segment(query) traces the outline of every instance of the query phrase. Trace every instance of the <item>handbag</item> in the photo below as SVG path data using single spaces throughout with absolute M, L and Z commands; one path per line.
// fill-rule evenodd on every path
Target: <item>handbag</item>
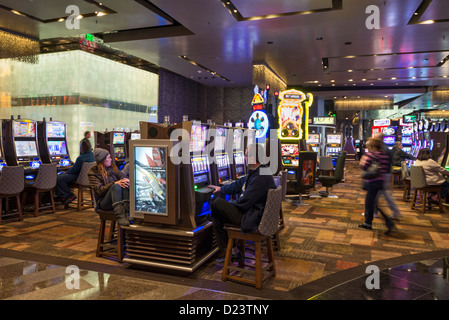
M 378 177 L 381 175 L 380 172 L 380 164 L 377 160 L 373 160 L 373 161 L 368 169 L 362 174 L 362 178 L 365 180 L 370 180 Z

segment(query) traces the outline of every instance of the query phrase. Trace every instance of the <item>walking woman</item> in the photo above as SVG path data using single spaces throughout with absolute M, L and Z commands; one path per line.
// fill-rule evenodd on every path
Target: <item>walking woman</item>
M 373 213 L 376 205 L 377 207 L 376 199 L 378 192 L 383 189 L 384 179 L 390 171 L 390 159 L 388 154 L 384 150 L 381 139 L 369 139 L 367 143 L 368 152 L 364 155 L 360 161 L 360 167 L 366 173 L 363 175 L 364 183 L 364 188 L 367 192 L 365 200 L 365 222 L 358 226 L 361 228 L 372 230 Z M 389 235 L 395 226 L 391 220 L 379 207 L 378 210 L 384 218 L 388 231 L 385 233 Z M 375 168 L 378 170 L 371 170 Z
M 93 166 L 88 173 L 90 185 L 92 186 L 96 197 L 97 207 L 103 210 L 113 210 L 117 217 L 120 226 L 127 226 L 130 224 L 128 219 L 129 207 L 129 179 L 125 177 L 113 163 L 110 154 L 107 150 L 100 148 L 94 149 L 94 155 L 97 165 Z

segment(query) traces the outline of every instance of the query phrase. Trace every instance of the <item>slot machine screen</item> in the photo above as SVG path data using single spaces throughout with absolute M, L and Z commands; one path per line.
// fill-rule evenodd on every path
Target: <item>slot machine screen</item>
M 409 126 L 405 127 L 403 127 L 402 130 L 402 135 L 407 135 L 407 136 L 412 134 L 413 132 L 413 127 Z
M 341 135 L 334 135 L 331 134 L 327 135 L 327 143 L 330 144 L 334 143 L 335 144 L 340 144 L 341 142 Z
M 396 137 L 394 136 L 384 136 L 383 138 L 383 142 L 387 145 L 394 145 L 394 144 L 396 141 Z
M 16 153 L 17 157 L 23 157 L 36 156 L 38 155 L 36 143 L 35 141 L 15 141 L 15 145 Z
M 113 144 L 124 144 L 125 142 L 125 133 L 114 132 L 113 135 Z
M 311 144 L 309 143 L 313 143 L 315 144 L 319 143 L 319 134 L 309 134 L 306 143 Z
M 233 149 L 237 151 L 239 151 L 243 150 L 243 130 L 235 129 L 234 132 Z
M 123 157 L 125 155 L 125 151 L 124 147 L 120 146 L 121 147 L 114 147 L 114 153 L 116 157 Z
M 299 154 L 299 145 L 297 144 L 281 144 L 281 154 L 284 156 L 289 155 L 298 156 Z
M 408 136 L 403 136 L 401 139 L 401 143 L 404 145 L 411 145 L 412 143 L 412 137 Z
M 130 139 L 133 140 L 141 139 L 141 134 L 139 133 L 131 133 L 131 135 Z
M 193 124 L 192 127 L 191 131 L 190 144 L 190 152 L 193 153 L 199 153 L 204 151 L 205 150 L 206 142 L 207 126 L 197 125 Z
M 36 136 L 36 123 L 34 122 L 23 121 L 19 122 L 20 121 L 14 121 L 13 124 L 13 130 L 14 138 L 26 137 L 29 138 L 35 138 Z
M 67 150 L 66 143 L 65 141 L 48 141 L 48 146 L 49 152 L 51 156 L 65 155 L 67 154 Z
M 48 122 L 46 123 L 47 131 L 47 138 L 64 138 L 66 137 L 65 130 L 65 124 L 60 122 Z
M 221 127 L 217 127 L 216 131 L 215 144 L 215 151 L 224 151 L 226 142 L 226 129 Z
M 149 214 L 166 216 L 168 215 L 167 204 L 167 165 L 168 147 L 156 147 L 134 146 L 134 191 L 135 199 L 134 210 L 138 212 Z

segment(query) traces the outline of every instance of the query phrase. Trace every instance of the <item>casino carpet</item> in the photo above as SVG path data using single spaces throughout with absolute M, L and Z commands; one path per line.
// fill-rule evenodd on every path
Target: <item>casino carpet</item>
M 385 235 L 386 228 L 381 218 L 375 218 L 372 231 L 358 228 L 363 219 L 365 191 L 361 189 L 360 172 L 357 161 L 346 161 L 345 181 L 331 188 L 331 194 L 339 197 L 322 198 L 317 192 L 323 189 L 318 182 L 315 190 L 311 190 L 311 197 L 304 201 L 305 205 L 299 207 L 284 200 L 283 211 L 285 226 L 280 232 L 280 250 L 275 252 L 277 277 L 264 283 L 264 290 L 256 290 L 244 285 L 220 281 L 222 268 L 213 258 L 191 275 L 161 274 L 117 262 L 112 258 L 97 258 L 95 254 L 99 224 L 98 217 L 91 208 L 79 212 L 72 208 L 65 210 L 59 207 L 56 214 L 45 214 L 34 218 L 31 213 L 25 213 L 23 222 L 3 222 L 0 226 L 0 278 L 5 279 L 23 271 L 12 272 L 10 268 L 27 265 L 35 261 L 40 271 L 60 270 L 58 266 L 77 265 L 85 269 L 95 270 L 99 276 L 131 277 L 116 287 L 130 286 L 128 294 L 119 297 L 132 299 L 137 298 L 136 293 L 140 292 L 139 299 L 251 299 L 259 298 L 278 299 L 310 298 L 297 292 L 331 276 L 337 277 L 366 264 L 403 258 L 413 261 L 413 257 L 422 258 L 428 253 L 437 257 L 439 253 L 449 255 L 449 214 L 446 208 L 444 213 L 440 213 L 436 208 L 424 214 L 417 210 L 410 210 L 410 202 L 402 201 L 402 187 L 397 183 L 392 192 L 403 216 L 397 224 L 398 231 L 390 236 Z M 0 298 L 14 299 L 34 297 L 37 285 L 19 290 L 4 291 Z M 53 292 L 50 298 L 85 299 L 87 296 Z M 112 293 L 102 295 L 94 295 L 89 298 L 118 298 Z M 389 210 L 381 199 L 380 205 L 390 214 Z M 55 276 L 61 282 L 61 273 Z M 51 282 L 45 286 L 53 287 Z

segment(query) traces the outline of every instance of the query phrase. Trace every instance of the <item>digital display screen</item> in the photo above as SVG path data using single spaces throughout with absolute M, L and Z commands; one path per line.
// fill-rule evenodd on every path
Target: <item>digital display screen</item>
M 33 138 L 36 137 L 36 123 L 34 122 L 28 121 L 24 121 L 18 122 L 20 121 L 14 121 L 13 124 L 13 133 L 15 138 L 20 137 L 29 137 Z
M 63 159 L 60 161 L 60 165 L 63 166 L 67 166 L 71 165 L 71 163 L 69 159 Z
M 49 152 L 51 156 L 64 155 L 68 154 L 67 153 L 66 141 L 48 141 L 48 146 Z
M 403 136 L 401 140 L 402 144 L 407 145 L 411 145 L 412 143 L 412 137 L 408 136 Z
M 308 136 L 308 140 L 307 138 L 306 143 L 312 143 L 316 144 L 320 142 L 320 138 L 319 134 L 309 134 Z
M 286 155 L 292 155 L 296 156 L 299 155 L 299 145 L 297 144 L 281 144 L 281 153 L 283 156 Z
M 198 125 L 193 124 L 192 127 L 191 131 L 190 144 L 190 152 L 196 153 L 205 151 L 207 132 L 207 128 L 206 126 Z
M 46 124 L 47 128 L 47 138 L 65 138 L 65 124 L 61 122 L 49 122 Z
M 135 210 L 141 212 L 149 213 L 159 215 L 167 215 L 167 184 L 166 180 L 167 174 L 167 162 L 168 152 L 167 147 L 143 147 L 135 146 L 134 149 L 135 161 L 134 165 L 135 189 Z
M 139 133 L 131 133 L 131 135 L 130 139 L 133 140 L 141 139 L 141 134 Z
M 229 163 L 228 158 L 226 155 L 217 155 L 216 158 L 217 165 L 219 169 L 228 167 Z
M 234 130 L 233 148 L 235 150 L 243 150 L 243 130 Z
M 384 136 L 383 138 L 383 142 L 387 145 L 394 145 L 394 144 L 396 141 L 396 137 L 394 136 Z
M 341 142 L 341 135 L 334 135 L 330 134 L 328 135 L 327 136 L 327 142 L 328 144 L 335 143 L 340 144 Z
M 403 135 L 411 135 L 413 132 L 413 127 L 407 126 L 409 127 L 403 127 L 402 132 L 401 130 L 402 134 Z
M 0 164 L 0 173 L 2 171 L 3 167 L 7 166 L 5 165 L 7 164 L 3 162 L 1 163 Z
M 38 155 L 36 142 L 34 141 L 15 141 L 15 145 L 16 153 L 17 157 L 32 156 L 36 156 Z
M 383 135 L 387 136 L 391 136 L 395 134 L 395 127 L 386 127 L 382 128 L 382 131 Z
M 226 128 L 218 127 L 216 129 L 215 144 L 214 149 L 215 147 L 215 151 L 224 151 L 226 142 Z
M 114 132 L 113 135 L 113 144 L 124 144 L 125 142 L 125 133 L 118 132 Z
M 123 147 L 114 147 L 114 152 L 115 156 L 122 157 L 120 156 L 124 156 L 125 152 L 125 148 Z

